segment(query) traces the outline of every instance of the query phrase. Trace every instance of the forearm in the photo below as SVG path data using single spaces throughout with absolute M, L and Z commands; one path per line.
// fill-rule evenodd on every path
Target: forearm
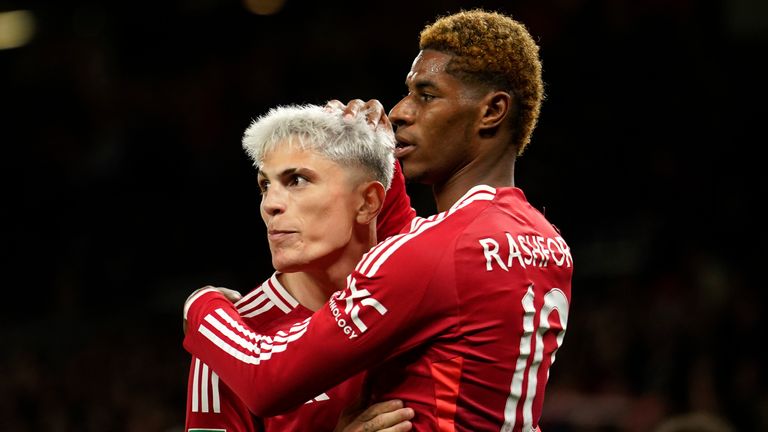
M 354 374 L 354 370 L 343 370 L 344 374 L 330 374 L 328 368 L 335 360 L 334 352 L 324 349 L 324 344 L 316 342 L 323 335 L 316 335 L 314 344 L 302 339 L 309 327 L 309 319 L 275 335 L 263 335 L 256 333 L 246 325 L 230 302 L 216 291 L 200 292 L 188 302 L 187 313 L 188 328 L 183 345 L 189 352 L 208 364 L 248 407 L 251 412 L 262 417 L 275 415 L 300 405 L 338 382 Z

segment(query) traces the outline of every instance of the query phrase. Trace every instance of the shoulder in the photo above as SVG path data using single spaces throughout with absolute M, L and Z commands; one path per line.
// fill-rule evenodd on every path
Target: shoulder
M 298 302 L 285 289 L 279 281 L 276 272 L 267 280 L 234 304 L 239 314 L 245 319 L 251 319 L 255 320 L 266 319 L 274 319 L 286 314 L 290 313 L 298 306 Z
M 495 196 L 495 189 L 485 186 L 473 188 L 448 210 L 426 218 L 417 217 L 413 219 L 407 231 L 388 238 L 372 248 L 360 261 L 355 271 L 370 279 L 381 274 L 407 275 L 412 278 L 418 274 L 427 274 L 452 254 L 457 240 L 468 227 L 473 224 L 479 214 L 483 213 L 491 204 Z

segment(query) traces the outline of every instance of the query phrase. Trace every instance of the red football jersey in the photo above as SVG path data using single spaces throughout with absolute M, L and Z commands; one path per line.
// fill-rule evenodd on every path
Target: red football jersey
M 185 306 L 188 329 L 183 346 L 201 358 L 228 383 L 252 411 L 264 415 L 278 414 L 367 369 L 374 401 L 398 398 L 415 410 L 414 431 L 529 431 L 538 426 L 549 369 L 562 342 L 567 324 L 573 266 L 570 250 L 558 231 L 528 203 L 520 189 L 478 186 L 471 189 L 448 210 L 426 219 L 416 218 L 408 231 L 385 240 L 366 254 L 349 277 L 346 290 L 335 293 L 326 305 L 303 322 L 279 332 L 262 333 L 249 328 L 232 305 L 216 290 L 204 290 L 191 297 Z
M 360 394 L 363 381 L 362 374 L 350 378 L 330 390 L 321 393 L 290 412 L 273 417 L 259 418 L 253 415 L 235 393 L 203 362 L 198 357 L 193 357 L 189 375 L 185 430 L 218 430 L 250 432 L 255 431 L 275 432 L 286 431 L 333 431 L 343 409 L 353 403 Z M 265 333 L 276 332 L 283 327 L 289 327 L 311 316 L 312 312 L 299 304 L 282 286 L 278 280 L 277 273 L 268 280 L 237 302 L 234 306 L 244 323 L 251 328 Z

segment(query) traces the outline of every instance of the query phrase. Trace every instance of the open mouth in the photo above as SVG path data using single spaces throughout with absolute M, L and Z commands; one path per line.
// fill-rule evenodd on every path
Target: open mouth
M 395 149 L 395 157 L 400 158 L 406 155 L 414 150 L 415 146 L 403 140 L 397 139 Z

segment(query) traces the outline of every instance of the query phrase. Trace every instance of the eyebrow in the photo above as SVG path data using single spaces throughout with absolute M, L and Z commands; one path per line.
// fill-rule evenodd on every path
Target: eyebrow
M 434 81 L 427 79 L 421 79 L 417 78 L 417 79 L 409 82 L 407 79 L 405 85 L 408 87 L 413 87 L 418 90 L 423 90 L 429 88 L 439 89 L 437 85 Z
M 287 175 L 290 175 L 298 171 L 301 168 L 297 168 L 293 167 L 292 168 L 288 168 L 277 174 L 277 177 L 283 177 Z M 259 175 L 266 177 L 270 177 L 265 173 L 263 171 L 263 170 L 259 170 Z
M 405 79 L 405 86 L 411 85 L 415 87 L 420 89 L 426 87 L 437 87 L 437 83 L 433 80 L 427 77 L 422 77 L 422 74 L 418 74 L 420 75 L 415 78 L 409 78 L 411 77 Z
M 303 173 L 310 174 L 314 172 L 312 169 L 303 167 L 290 167 L 292 168 L 287 168 L 280 172 L 275 176 L 278 178 L 284 178 L 297 173 Z M 258 176 L 263 177 L 268 179 L 270 177 L 262 171 L 264 170 L 259 170 Z

